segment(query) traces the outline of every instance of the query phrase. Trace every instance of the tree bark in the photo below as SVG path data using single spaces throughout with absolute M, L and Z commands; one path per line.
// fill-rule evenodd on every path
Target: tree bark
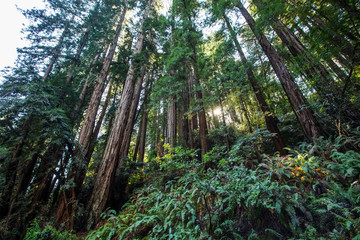
M 1 197 L 0 214 L 1 218 L 6 216 L 9 210 L 11 197 L 12 194 L 15 186 L 17 175 L 17 171 L 19 164 L 20 159 L 18 158 L 22 155 L 23 148 L 26 143 L 27 139 L 27 137 L 30 131 L 31 121 L 31 113 L 24 121 L 22 128 L 23 135 L 20 141 L 15 145 L 15 149 L 12 155 L 12 157 L 6 171 L 5 182 L 5 186 L 2 192 Z
M 219 99 L 221 110 L 222 122 L 225 133 L 226 134 L 225 137 L 226 145 L 228 153 L 230 150 L 229 133 L 227 128 L 226 127 L 225 115 L 224 110 L 223 103 L 221 97 Z
M 113 126 L 110 133 L 102 161 L 100 164 L 99 169 L 91 197 L 88 203 L 87 208 L 89 213 L 88 222 L 88 226 L 89 228 L 98 221 L 101 213 L 104 209 L 108 200 L 110 190 L 114 177 L 119 160 L 119 154 L 127 121 L 129 117 L 129 111 L 131 106 L 131 102 L 135 86 L 135 67 L 133 63 L 130 66 L 125 82 L 121 98 L 121 104 L 118 109 Z M 142 26 L 149 13 L 150 8 L 152 4 L 152 0 L 149 0 L 144 13 L 140 30 L 135 48 L 134 54 L 137 54 L 141 52 L 144 44 L 144 35 Z
M 148 115 L 148 111 L 147 106 L 145 106 L 143 115 L 141 125 L 141 132 L 139 133 L 140 135 L 139 152 L 138 162 L 142 162 L 144 161 L 145 151 L 145 145 L 146 139 L 147 127 Z
M 57 45 L 54 50 L 54 52 L 49 63 L 47 67 L 44 75 L 42 79 L 43 83 L 47 81 L 54 66 L 60 54 L 61 50 L 63 46 L 63 43 L 68 31 L 69 25 L 67 23 L 60 37 Z M 75 17 L 71 18 L 74 19 L 74 18 Z
M 239 96 L 241 109 L 242 110 L 246 120 L 249 132 L 250 133 L 254 132 L 253 131 L 252 125 L 250 119 L 249 115 L 247 110 L 242 96 L 241 95 Z
M 297 38 L 280 20 L 276 20 L 274 28 L 277 33 L 282 40 L 289 49 L 294 57 L 303 56 L 301 59 L 307 62 L 308 70 L 305 66 L 305 72 L 308 77 L 312 79 L 316 79 L 314 86 L 315 89 L 323 99 L 326 99 L 326 106 L 328 114 L 335 119 L 341 118 L 346 122 L 355 122 L 360 120 L 360 111 L 347 99 L 342 96 L 341 91 L 338 86 L 331 77 L 325 68 L 321 63 L 314 64 L 312 58 L 310 54 Z M 343 109 L 344 107 L 348 109 L 348 111 L 343 111 L 339 114 L 339 110 Z M 341 73 L 340 69 L 337 70 Z
M 148 112 L 148 106 L 147 106 L 150 100 L 150 96 L 152 87 L 152 83 L 150 79 L 149 79 L 148 83 L 148 87 L 146 88 L 145 93 L 143 105 L 143 113 L 141 121 L 137 139 L 137 143 L 135 149 L 133 161 L 136 161 L 137 157 L 138 152 L 139 153 L 139 157 L 137 161 L 139 162 L 143 162 L 144 158 L 145 150 L 146 134 L 147 130 Z
M 342 60 L 341 56 L 337 59 L 345 66 L 350 67 L 353 60 L 355 60 L 355 62 L 360 62 L 359 57 L 355 50 L 356 50 L 354 46 L 347 39 L 342 36 L 337 32 L 336 32 L 323 21 L 316 15 L 310 13 L 317 10 L 312 9 L 310 5 L 303 4 L 306 8 L 310 8 L 307 13 L 305 17 L 305 23 L 310 22 L 313 26 L 317 26 L 319 30 L 320 30 L 326 34 L 324 35 L 328 35 L 330 41 L 334 47 L 339 48 L 339 52 L 340 52 L 347 58 Z M 291 4 L 295 6 L 300 7 L 298 3 L 293 0 L 289 0 Z M 300 11 L 304 12 L 304 9 L 300 9 Z M 311 29 L 311 27 L 308 28 Z
M 114 86 L 110 83 L 109 82 L 110 85 L 108 89 L 108 92 L 104 103 L 98 120 L 96 124 L 95 128 L 92 135 L 90 144 L 89 149 L 86 153 L 85 158 L 86 158 L 86 162 L 89 163 L 90 161 L 95 148 L 96 143 L 96 139 L 97 139 L 100 132 L 101 127 L 106 114 L 109 103 L 111 98 L 112 92 L 112 86 Z M 85 170 L 82 174 L 82 176 L 76 184 L 78 185 L 82 183 L 85 177 L 86 172 Z
M 81 187 L 83 181 L 83 177 L 90 159 L 89 154 L 91 147 L 91 141 L 94 136 L 94 130 L 96 118 L 102 96 L 105 89 L 106 81 L 111 62 L 115 53 L 115 51 L 127 10 L 126 6 L 124 6 L 112 41 L 110 45 L 109 50 L 104 60 L 102 68 L 92 94 L 83 125 L 80 132 L 78 142 L 81 148 L 77 150 L 77 159 L 70 168 L 70 172 L 68 176 L 68 182 L 73 182 L 75 186 L 65 190 L 65 193 L 62 195 L 56 215 L 56 221 L 60 224 L 70 220 L 72 220 L 67 218 L 73 214 L 68 212 L 75 208 L 74 201 L 69 202 L 68 199 L 74 199 L 78 198 L 74 195 L 78 192 Z
M 167 142 L 170 146 L 171 148 L 175 147 L 176 129 L 176 109 L 175 96 L 171 96 L 168 102 L 167 122 L 167 131 L 168 129 L 167 138 Z
M 134 93 L 132 99 L 132 103 L 130 108 L 129 115 L 123 137 L 123 143 L 121 144 L 120 153 L 120 161 L 118 165 L 121 166 L 122 164 L 122 158 L 126 157 L 128 153 L 131 140 L 131 137 L 133 129 L 135 122 L 136 112 L 138 108 L 141 94 L 143 81 L 146 73 L 146 67 L 142 67 L 140 76 L 138 78 L 136 84 Z M 148 80 L 149 82 L 149 78 L 148 76 Z
M 205 155 L 209 150 L 209 146 L 207 136 L 208 132 L 207 127 L 206 116 L 202 98 L 202 94 L 201 90 L 197 90 L 196 92 L 195 90 L 195 96 L 197 100 L 197 104 L 199 104 L 199 109 L 201 109 L 197 112 L 197 116 L 195 114 L 192 118 L 192 126 L 193 130 L 197 129 L 197 119 L 196 117 L 198 117 L 199 123 L 199 132 L 200 138 L 201 152 L 201 156 Z M 196 50 L 197 49 L 193 48 L 193 54 L 192 61 L 189 66 L 190 70 L 190 74 L 191 82 L 190 80 L 191 87 L 199 87 L 200 83 L 197 70 L 196 68 L 197 60 L 197 55 Z
M 229 110 L 230 117 L 233 122 L 236 123 L 240 123 L 240 121 L 237 115 L 237 114 L 235 109 L 232 105 Z
M 246 58 L 238 41 L 235 33 L 231 25 L 229 20 L 225 14 L 224 19 L 233 39 L 233 41 L 237 50 L 243 65 L 247 67 L 247 71 L 248 79 L 258 102 L 261 110 L 264 116 L 266 125 L 269 132 L 274 134 L 272 140 L 277 151 L 282 155 L 286 155 L 286 151 L 284 149 L 285 145 L 281 137 L 280 131 L 277 126 L 277 119 L 275 115 L 271 112 L 270 108 L 266 102 L 261 88 L 258 83 L 252 70 L 248 63 Z
M 280 56 L 272 46 L 263 33 L 259 33 L 256 28 L 254 20 L 239 0 L 237 6 L 248 24 L 254 33 L 260 44 L 263 50 L 268 57 L 271 64 L 288 98 L 293 110 L 301 125 L 306 137 L 310 141 L 317 137 L 323 136 L 324 134 L 322 129 L 316 120 L 311 110 L 308 108 L 306 99 L 305 98 L 286 67 Z
M 84 123 L 80 132 L 78 141 L 82 148 L 82 152 L 85 153 L 88 151 L 90 141 L 93 131 L 95 125 L 96 117 L 97 112 L 100 104 L 101 98 L 105 88 L 105 84 L 111 62 L 115 53 L 116 48 L 117 44 L 121 31 L 123 22 L 125 18 L 126 12 L 126 6 L 124 6 L 119 22 L 117 26 L 115 35 L 109 49 L 109 51 L 105 59 L 97 82 L 94 88 L 84 121 Z

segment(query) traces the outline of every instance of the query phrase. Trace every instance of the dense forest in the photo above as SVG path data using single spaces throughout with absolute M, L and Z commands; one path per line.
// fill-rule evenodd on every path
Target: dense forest
M 70 0 L 44 0 L 47 7 L 21 10 L 29 22 L 22 32 L 29 45 L 19 49 L 15 66 L 3 69 L 0 98 L 0 239 L 290 239 L 360 239 L 360 3 L 356 0 Z

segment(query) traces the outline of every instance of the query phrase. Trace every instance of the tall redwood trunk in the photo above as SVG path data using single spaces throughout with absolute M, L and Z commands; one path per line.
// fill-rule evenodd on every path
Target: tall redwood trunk
M 88 227 L 90 227 L 99 220 L 100 214 L 105 208 L 118 163 L 120 150 L 123 139 L 125 129 L 128 118 L 135 86 L 135 67 L 133 62 L 130 67 L 125 81 L 121 98 L 121 104 L 118 109 L 108 140 L 105 150 L 103 158 L 100 164 L 99 169 L 91 197 L 88 203 L 87 207 L 89 214 L 88 223 Z M 142 26 L 148 15 L 153 0 L 149 0 L 144 13 L 140 30 L 135 48 L 134 55 L 141 53 L 144 43 L 144 34 L 142 31 Z
M 83 125 L 80 132 L 78 141 L 82 148 L 82 152 L 85 153 L 88 151 L 90 141 L 93 131 L 95 125 L 96 117 L 97 112 L 100 104 L 101 98 L 105 88 L 105 84 L 111 62 L 115 53 L 116 48 L 117 44 L 121 31 L 123 22 L 125 18 L 126 12 L 126 6 L 124 6 L 119 22 L 116 29 L 115 35 L 111 44 L 107 55 L 105 59 L 97 82 L 95 85 L 89 105 L 87 111 L 84 121 Z
M 195 97 L 199 105 L 199 109 L 197 113 L 199 122 L 199 131 L 201 150 L 201 156 L 205 155 L 209 150 L 210 147 L 207 136 L 208 132 L 207 126 L 206 115 L 204 106 L 203 99 L 200 82 L 198 72 L 197 66 L 198 62 L 197 55 L 197 47 L 195 43 L 190 43 L 191 50 L 192 52 L 191 61 L 189 65 L 190 70 L 192 77 L 192 85 L 189 87 L 194 87 L 199 89 L 195 91 Z M 193 20 L 191 15 L 188 12 L 186 15 L 188 23 L 190 28 L 190 32 L 196 33 L 196 31 L 193 25 Z M 186 1 L 183 1 L 185 9 L 187 6 Z
M 239 96 L 240 103 L 240 107 L 243 112 L 243 113 L 245 117 L 246 121 L 249 131 L 249 133 L 252 133 L 253 131 L 252 125 L 250 119 L 249 114 L 244 102 L 242 95 Z
M 190 122 L 188 113 L 190 105 L 189 92 L 189 84 L 187 81 L 183 90 L 183 98 L 184 114 L 185 112 L 183 121 L 184 123 L 183 127 L 184 129 L 184 138 L 185 146 L 189 146 L 190 145 L 190 141 L 193 142 L 193 141 L 189 139 L 193 139 L 189 137 L 193 135 L 189 132 L 193 130 L 191 130 L 191 124 Z M 193 148 L 193 144 L 191 144 L 191 148 Z
M 311 55 L 305 47 L 291 30 L 286 26 L 278 19 L 276 19 L 273 25 L 273 28 L 282 41 L 286 46 L 294 57 L 300 57 L 304 64 L 305 72 L 307 76 L 311 78 L 315 77 L 320 80 L 316 81 L 320 86 L 324 86 L 324 83 L 334 84 L 333 80 L 324 66 L 319 62 L 315 63 Z
M 51 193 L 51 185 L 54 174 L 56 170 L 57 164 L 57 160 L 62 158 L 60 157 L 63 153 L 63 147 L 55 144 L 49 144 L 49 146 L 41 160 L 38 170 L 37 175 L 34 176 L 34 178 L 31 191 L 35 194 L 32 200 L 28 214 L 32 215 L 37 207 L 42 205 L 48 201 Z
M 148 103 L 149 103 L 152 86 L 152 84 L 151 79 L 149 79 L 145 90 L 145 94 L 143 104 L 143 112 L 139 130 L 137 138 L 137 141 L 134 154 L 133 161 L 136 161 L 139 152 L 139 156 L 138 160 L 139 162 L 143 162 L 144 156 L 146 136 L 147 129 L 148 109 Z
M 317 122 L 311 110 L 308 108 L 306 99 L 295 82 L 281 58 L 274 48 L 271 45 L 263 33 L 259 33 L 256 28 L 254 20 L 245 8 L 239 0 L 237 6 L 241 13 L 252 30 L 260 44 L 263 50 L 269 59 L 270 63 L 274 69 L 275 73 L 280 81 L 287 96 L 294 112 L 297 117 L 304 132 L 306 137 L 311 141 L 315 138 L 324 135 L 323 130 Z
M 359 62 L 360 60 L 358 54 L 356 51 L 356 47 L 351 44 L 348 40 L 330 27 L 322 20 L 319 17 L 314 9 L 308 9 L 305 18 L 303 16 L 302 19 L 306 25 L 309 21 L 314 27 L 316 27 L 321 31 L 328 37 L 329 41 L 329 45 L 334 47 L 339 48 L 339 52 L 347 58 L 342 60 L 342 56 L 338 55 L 338 60 L 345 66 L 349 67 L 352 61 Z M 300 11 L 303 12 L 304 11 L 304 7 L 307 8 L 311 7 L 305 3 L 299 3 L 293 0 L 289 0 L 291 4 L 295 6 L 300 7 Z M 298 6 L 302 4 L 305 6 Z M 301 15 L 298 16 L 301 17 Z M 311 29 L 311 27 L 308 28 Z
M 97 122 L 90 141 L 91 141 L 90 144 L 89 149 L 86 154 L 85 157 L 87 162 L 89 163 L 90 161 L 95 148 L 96 143 L 96 139 L 97 139 L 100 132 L 101 127 L 107 111 L 111 99 L 112 93 L 112 86 L 114 86 L 110 83 L 109 82 L 110 85 L 107 91 L 107 95 L 100 114 L 99 118 Z M 76 184 L 76 185 L 80 185 L 83 181 L 85 177 L 86 173 L 86 171 L 83 171 L 82 175 L 79 179 L 79 180 Z
M 195 92 L 195 96 L 197 100 L 197 104 L 199 104 L 199 109 L 197 113 L 197 116 L 196 115 L 192 117 L 192 127 L 194 131 L 197 127 L 197 119 L 196 117 L 198 117 L 199 122 L 199 133 L 200 137 L 201 153 L 202 156 L 206 154 L 209 150 L 209 145 L 207 137 L 208 132 L 207 127 L 206 116 L 203 102 L 202 98 L 202 91 L 200 90 L 196 90 Z M 190 76 L 191 80 L 189 83 L 193 85 L 189 87 L 199 88 L 200 84 L 200 83 L 196 66 L 197 62 L 197 55 L 196 50 L 197 49 L 193 48 L 193 54 L 192 61 L 189 66 L 190 70 Z
M 175 96 L 171 96 L 168 102 L 167 122 L 167 142 L 170 146 L 172 149 L 175 145 L 176 131 L 176 109 Z
M 335 63 L 331 57 L 328 57 L 324 58 L 324 60 L 325 62 L 331 70 L 335 73 L 340 80 L 344 81 L 347 77 L 344 71 Z M 300 24 L 295 23 L 294 28 L 298 31 L 299 35 L 303 38 L 306 38 L 306 34 L 303 30 L 299 25 Z M 309 27 L 310 29 L 310 26 Z
M 75 186 L 68 191 L 61 191 L 60 201 L 58 205 L 56 216 L 56 220 L 60 223 L 66 223 L 66 229 L 72 229 L 74 224 L 75 217 L 76 211 L 75 201 L 78 200 L 77 197 L 81 190 L 81 187 L 86 175 L 86 168 L 79 168 L 76 172 L 72 172 L 68 177 L 74 177 L 73 179 Z M 94 130 L 90 139 L 89 148 L 85 156 L 86 163 L 89 163 L 96 144 L 96 140 L 100 131 L 103 121 L 105 117 L 110 100 L 111 98 L 112 86 L 111 82 L 110 84 L 105 101 L 102 107 L 102 109 Z
M 226 127 L 225 114 L 223 104 L 221 97 L 219 99 L 221 109 L 222 123 L 224 130 L 226 135 L 225 136 L 226 145 L 228 153 L 230 151 L 230 147 L 229 134 L 228 129 Z
M 72 82 L 73 81 L 74 71 L 74 67 L 77 65 L 84 48 L 88 40 L 92 26 L 92 25 L 96 20 L 98 13 L 99 5 L 99 1 L 95 6 L 91 16 L 89 17 L 89 21 L 87 24 L 86 28 L 81 37 L 76 53 L 73 59 L 72 60 L 69 70 L 67 73 L 67 82 L 68 84 Z
M 112 41 L 110 45 L 109 50 L 104 60 L 102 68 L 92 94 L 83 125 L 80 132 L 78 141 L 81 148 L 77 150 L 76 162 L 71 166 L 67 181 L 72 182 L 76 185 L 68 189 L 63 189 L 64 192 L 61 197 L 56 215 L 56 222 L 61 223 L 70 222 L 69 216 L 71 216 L 75 206 L 76 194 L 81 187 L 86 169 L 90 159 L 88 155 L 91 148 L 91 141 L 93 137 L 96 118 L 103 92 L 104 92 L 109 69 L 114 55 L 125 17 L 127 9 L 126 6 L 124 6 Z M 67 227 L 72 228 L 72 224 L 67 224 Z
M 5 185 L 1 194 L 0 205 L 0 218 L 5 217 L 9 210 L 10 202 L 12 193 L 14 189 L 17 176 L 17 172 L 20 160 L 21 159 L 19 159 L 23 151 L 23 148 L 26 143 L 27 139 L 27 137 L 30 131 L 31 121 L 31 113 L 24 121 L 23 125 L 21 129 L 22 137 L 20 141 L 15 145 L 13 153 L 9 164 L 6 171 L 5 181 Z
M 139 129 L 137 133 L 137 135 L 135 145 L 134 152 L 133 156 L 132 161 L 135 162 L 137 161 L 137 157 L 138 157 L 140 141 L 142 129 L 141 126 L 142 128 L 142 123 L 144 115 L 144 111 L 141 116 L 140 124 Z
M 57 46 L 55 47 L 54 52 L 47 67 L 44 75 L 42 79 L 43 82 L 46 82 L 49 77 L 52 70 L 60 54 L 63 44 L 65 37 L 68 33 L 69 24 L 67 24 L 64 29 L 59 39 Z M 74 18 L 75 17 L 71 18 L 74 19 Z
M 258 83 L 252 70 L 248 63 L 246 58 L 238 41 L 235 33 L 229 21 L 228 17 L 224 14 L 224 19 L 232 37 L 236 48 L 241 59 L 243 65 L 247 67 L 247 71 L 248 79 L 253 90 L 256 98 L 259 104 L 261 110 L 264 116 L 266 125 L 269 132 L 275 134 L 272 138 L 274 145 L 277 150 L 282 155 L 286 155 L 286 151 L 284 149 L 285 145 L 281 137 L 280 131 L 277 126 L 277 119 L 275 115 L 271 112 L 270 108 L 266 102 L 261 88 Z
M 294 57 L 303 56 L 301 59 L 307 63 L 308 69 L 305 66 L 305 72 L 308 77 L 311 78 L 315 77 L 316 81 L 314 87 L 321 97 L 327 102 L 326 106 L 328 114 L 335 119 L 341 119 L 345 122 L 356 122 L 360 120 L 360 111 L 347 99 L 342 96 L 341 90 L 331 77 L 325 68 L 320 62 L 316 64 L 314 63 L 310 54 L 295 35 L 279 20 L 276 19 L 274 29 L 285 44 L 287 46 Z M 340 111 L 345 108 L 347 111 Z M 341 73 L 340 69 L 338 69 Z
M 130 108 L 128 120 L 127 121 L 125 130 L 123 136 L 123 141 L 121 145 L 119 157 L 120 157 L 120 161 L 118 164 L 120 167 L 122 164 L 122 158 L 126 157 L 128 153 L 131 140 L 131 137 L 135 121 L 136 114 L 139 104 L 143 81 L 146 73 L 146 67 L 142 67 L 140 75 L 137 80 L 134 93 L 132 99 L 132 103 Z
M 148 112 L 147 106 L 145 106 L 143 115 L 141 125 L 141 132 L 139 132 L 140 136 L 139 149 L 139 153 L 138 162 L 142 162 L 144 161 L 145 151 L 146 136 L 147 130 Z

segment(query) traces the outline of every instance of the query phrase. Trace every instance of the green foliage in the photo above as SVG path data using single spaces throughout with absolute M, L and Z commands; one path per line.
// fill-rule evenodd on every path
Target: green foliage
M 66 231 L 60 231 L 53 227 L 49 225 L 47 225 L 43 228 L 40 227 L 39 222 L 36 218 L 27 230 L 24 240 L 46 240 L 50 239 L 55 240 L 77 240 L 77 236 L 73 235 Z
M 220 126 L 219 128 L 215 128 L 209 131 L 208 137 L 209 143 L 210 141 L 210 146 L 214 147 L 216 146 L 221 147 L 226 141 L 226 136 L 228 140 L 230 145 L 233 145 L 236 141 L 239 134 L 238 130 L 233 126 Z
M 89 235 L 89 239 L 116 237 L 120 239 L 317 239 L 338 239 L 358 237 L 360 216 L 360 200 L 358 193 L 360 186 L 358 179 L 359 154 L 353 150 L 341 151 L 351 142 L 358 142 L 356 137 L 338 137 L 333 140 L 321 138 L 315 140 L 313 144 L 301 144 L 286 157 L 261 155 L 262 163 L 257 163 L 257 157 L 250 143 L 261 145 L 265 139 L 272 137 L 264 133 L 258 133 L 247 137 L 241 137 L 229 153 L 222 147 L 215 148 L 203 156 L 203 160 L 196 159 L 196 153 L 179 147 L 172 149 L 168 146 L 165 147 L 168 154 L 157 160 L 161 170 L 152 174 L 144 186 L 135 192 L 118 216 L 111 216 L 103 226 Z M 206 167 L 209 162 L 215 164 L 210 168 Z M 339 180 L 339 175 L 345 176 Z
M 171 171 L 185 169 L 189 168 L 190 167 L 189 163 L 195 158 L 197 154 L 197 150 L 187 150 L 180 146 L 173 148 L 170 147 L 170 145 L 166 144 L 163 146 L 168 153 L 161 158 L 157 158 L 157 162 L 160 166 L 160 170 Z
M 328 165 L 329 169 L 333 171 L 350 180 L 355 180 L 359 178 L 360 170 L 360 154 L 357 152 L 350 150 L 344 153 L 338 152 L 338 150 L 334 149 L 333 149 L 331 153 L 332 153 L 330 157 L 332 158 L 333 162 Z
M 269 132 L 269 131 L 263 128 L 260 128 L 248 135 L 248 136 L 244 135 L 238 138 L 236 142 L 232 147 L 230 153 L 234 159 L 235 158 L 242 157 L 243 159 L 247 159 L 251 160 L 255 159 L 257 154 L 261 151 L 262 152 L 264 152 L 268 146 L 271 141 L 271 137 L 274 135 Z

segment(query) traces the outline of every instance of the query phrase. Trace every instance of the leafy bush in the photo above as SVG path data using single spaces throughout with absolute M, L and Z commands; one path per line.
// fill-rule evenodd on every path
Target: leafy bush
M 59 231 L 57 230 L 53 227 L 49 225 L 45 226 L 42 230 L 39 223 L 36 219 L 31 223 L 31 225 L 27 230 L 24 240 L 50 240 L 48 239 L 57 240 L 75 240 L 78 238 L 74 235 L 73 235 L 66 231 Z
M 241 137 L 228 154 L 226 147 L 217 147 L 203 156 L 202 160 L 198 159 L 195 151 L 191 151 L 178 147 L 173 149 L 166 147 L 167 154 L 156 162 L 160 165 L 159 172 L 153 173 L 145 185 L 134 193 L 118 216 L 111 216 L 104 225 L 90 234 L 88 239 L 235 239 L 333 239 L 359 238 L 360 210 L 359 153 L 348 148 L 353 146 L 356 138 L 340 137 L 326 139 L 322 138 L 316 139 L 313 144 L 304 143 L 299 145 L 296 150 L 289 149 L 289 155 L 284 157 L 263 154 L 258 155 L 252 146 L 260 146 L 256 151 L 260 151 L 261 147 L 271 136 L 259 132 L 247 137 Z M 211 168 L 205 167 L 209 161 L 215 166 Z

